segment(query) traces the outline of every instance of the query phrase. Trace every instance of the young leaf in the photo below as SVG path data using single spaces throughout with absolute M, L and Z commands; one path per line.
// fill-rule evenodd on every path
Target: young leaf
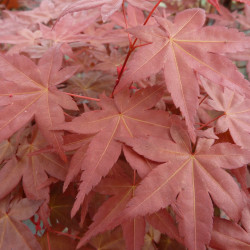
M 231 135 L 233 139 L 236 144 L 245 148 L 248 149 L 250 148 L 250 99 L 243 96 L 228 89 L 229 88 L 224 88 L 219 86 L 215 86 L 211 84 L 204 84 L 203 85 L 207 93 L 212 99 L 206 101 L 213 109 L 224 112 L 224 116 L 219 118 L 216 124 L 216 131 L 220 133 L 227 131 L 229 129 Z

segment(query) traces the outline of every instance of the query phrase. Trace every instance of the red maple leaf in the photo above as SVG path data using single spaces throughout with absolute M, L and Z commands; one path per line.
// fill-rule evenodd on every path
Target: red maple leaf
M 31 153 L 47 145 L 43 137 L 37 128 L 34 128 L 32 136 L 32 140 L 24 137 L 22 142 L 19 146 L 16 153 L 0 170 L 0 199 L 4 198 L 7 195 L 17 186 L 21 179 L 24 191 L 26 195 L 29 199 L 37 200 L 42 199 L 48 203 L 49 201 L 49 187 L 45 185 L 48 180 L 48 174 L 55 178 L 63 181 L 65 178 L 67 170 L 67 166 L 59 157 L 59 156 L 53 153 L 45 153 L 37 154 L 30 156 Z
M 75 110 L 78 109 L 72 98 L 56 89 L 56 85 L 66 80 L 76 72 L 77 66 L 69 66 L 61 69 L 62 65 L 63 56 L 58 47 L 47 50 L 37 65 L 27 57 L 20 55 L 16 55 L 12 57 L 8 56 L 0 56 L 0 75 L 5 80 L 1 82 L 0 87 L 1 106 L 0 113 L 1 118 L 0 123 L 0 141 L 7 138 L 30 121 L 34 115 L 39 128 L 49 143 L 53 145 L 62 158 L 66 160 L 62 146 L 62 136 L 61 132 L 49 130 L 54 126 L 63 122 L 64 118 L 63 108 Z
M 250 162 L 250 152 L 230 143 L 221 143 L 213 145 L 214 140 L 210 139 L 199 139 L 195 149 L 191 147 L 190 139 L 185 131 L 177 127 L 172 127 L 170 131 L 173 140 L 163 140 L 158 138 L 150 137 L 146 139 L 123 139 L 127 144 L 133 147 L 136 152 L 152 160 L 162 162 L 166 162 L 153 169 L 141 183 L 135 192 L 135 197 L 128 203 L 128 207 L 125 212 L 125 216 L 130 217 L 141 216 L 155 212 L 171 204 L 175 207 L 180 233 L 185 239 L 185 245 L 191 249 L 205 249 L 204 245 L 209 243 L 211 235 L 212 227 L 213 207 L 211 197 L 216 205 L 225 211 L 229 217 L 236 221 L 240 218 L 242 210 L 244 206 L 242 194 L 237 184 L 229 174 L 223 169 L 231 169 L 238 168 Z
M 81 169 L 84 170 L 81 177 L 82 182 L 79 188 L 79 192 L 77 196 L 77 200 L 72 210 L 72 214 L 75 214 L 83 200 L 85 195 L 89 193 L 93 186 L 97 185 L 103 176 L 106 176 L 120 155 L 121 151 L 121 143 L 115 140 L 117 137 L 124 136 L 131 137 L 150 134 L 163 137 L 168 137 L 168 133 L 170 124 L 170 119 L 166 112 L 154 110 L 146 110 L 153 107 L 163 95 L 164 87 L 160 86 L 155 86 L 142 89 L 130 97 L 129 90 L 118 93 L 113 99 L 102 96 L 100 104 L 103 110 L 98 110 L 82 114 L 79 118 L 75 118 L 72 122 L 63 124 L 61 126 L 57 126 L 57 129 L 63 129 L 80 134 L 92 134 L 97 133 L 92 139 L 86 152 L 81 162 Z
M 219 1 L 217 0 L 208 0 L 208 2 L 214 6 L 215 6 L 218 11 L 219 12 L 220 12 L 220 8 Z M 250 5 L 250 0 L 234 0 L 236 1 L 247 4 L 248 5 Z
M 233 52 L 243 50 L 249 46 L 249 39 L 235 29 L 228 29 L 224 27 L 211 27 L 213 26 L 202 27 L 206 19 L 205 11 L 201 9 L 189 9 L 177 14 L 173 23 L 166 19 L 158 17 L 156 19 L 160 26 L 145 26 L 128 29 L 129 32 L 138 38 L 152 44 L 142 47 L 135 53 L 133 58 L 127 65 L 128 69 L 123 76 L 114 93 L 116 93 L 125 86 L 132 82 L 149 76 L 158 72 L 163 68 L 165 76 L 166 85 L 172 97 L 176 107 L 179 107 L 186 121 L 190 135 L 193 141 L 195 140 L 194 123 L 194 119 L 198 106 L 199 85 L 196 79 L 195 71 L 216 83 L 223 85 L 242 93 L 250 94 L 248 83 L 238 71 L 234 64 L 220 54 L 231 51 Z
M 229 129 L 231 135 L 233 139 L 236 144 L 245 148 L 248 149 L 250 148 L 250 100 L 239 94 L 232 91 L 227 88 L 224 88 L 220 86 L 215 86 L 211 84 L 207 84 L 203 83 L 204 87 L 207 93 L 212 99 L 207 100 L 207 104 L 215 110 L 224 112 L 224 115 L 220 117 L 217 121 L 216 126 L 216 132 L 221 133 L 225 132 Z
M 213 228 L 212 237 L 211 239 L 210 246 L 216 249 L 225 249 L 229 250 L 231 249 L 244 250 L 248 250 L 250 247 L 250 233 L 245 231 L 244 229 L 237 224 L 233 222 L 224 219 L 216 218 L 215 217 Z
M 92 1 L 86 0 L 79 0 L 69 5 L 62 13 L 59 18 L 59 19 L 67 14 L 84 10 L 92 9 L 100 7 L 101 9 L 101 15 L 104 22 L 106 22 L 111 15 L 121 8 L 123 1 L 124 0 L 96 0 Z M 129 3 L 139 8 L 146 9 L 150 11 L 152 9 L 153 5 L 147 1 L 145 0 L 144 1 L 138 0 L 128 0 Z M 151 1 L 153 0 L 148 0 Z
M 26 220 L 33 216 L 38 209 L 41 204 L 41 201 L 31 201 L 26 198 L 19 201 L 15 200 L 10 203 L 8 198 L 1 200 L 0 207 L 0 236 L 1 240 L 0 243 L 0 249 L 16 249 L 34 249 L 41 250 L 41 247 L 32 233 L 28 227 L 28 226 L 24 225 L 21 221 Z
M 125 209 L 128 202 L 134 195 L 134 190 L 137 184 L 132 182 L 132 179 L 127 175 L 120 171 L 117 171 L 115 176 L 109 176 L 102 180 L 95 190 L 102 194 L 112 196 L 103 203 L 98 210 L 93 219 L 93 223 L 90 225 L 89 229 L 81 239 L 78 246 L 79 247 L 85 244 L 94 236 L 104 231 L 112 229 L 120 224 L 120 220 L 121 212 Z M 167 234 L 172 238 L 180 240 L 176 224 L 175 224 L 173 219 L 166 210 L 162 210 L 145 218 L 141 217 L 134 218 L 127 220 L 121 224 L 123 231 L 125 241 L 128 249 L 141 249 L 144 242 L 145 230 L 145 219 L 159 230 Z

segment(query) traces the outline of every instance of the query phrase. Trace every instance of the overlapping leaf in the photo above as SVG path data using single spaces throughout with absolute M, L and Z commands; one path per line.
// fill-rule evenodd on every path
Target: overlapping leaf
M 233 139 L 236 144 L 245 148 L 250 148 L 250 100 L 239 94 L 226 88 L 221 87 L 203 83 L 207 94 L 213 99 L 206 102 L 215 110 L 224 112 L 224 116 L 219 118 L 216 124 L 216 131 L 222 133 L 229 129 L 231 135 Z
M 85 195 L 89 193 L 92 188 L 98 184 L 102 177 L 107 175 L 109 171 L 117 160 L 121 152 L 121 143 L 115 140 L 117 137 L 124 136 L 130 137 L 139 136 L 150 134 L 157 136 L 168 138 L 169 134 L 170 119 L 166 112 L 154 110 L 146 110 L 153 107 L 163 95 L 164 87 L 160 86 L 155 86 L 137 91 L 131 98 L 128 90 L 118 93 L 113 99 L 105 97 L 101 98 L 100 106 L 102 107 L 102 110 L 98 110 L 82 114 L 80 118 L 76 118 L 70 123 L 62 124 L 61 126 L 57 126 L 57 129 L 62 129 L 81 134 L 92 134 L 97 133 L 92 140 L 82 162 L 82 170 L 84 170 L 81 177 L 82 182 L 80 186 L 76 202 L 71 214 L 75 214 L 83 200 Z
M 156 19 L 160 26 L 147 26 L 131 28 L 129 32 L 138 38 L 152 44 L 140 48 L 128 64 L 128 68 L 117 88 L 116 92 L 132 82 L 149 76 L 158 72 L 163 68 L 164 71 L 166 84 L 176 106 L 180 108 L 182 114 L 185 118 L 193 142 L 195 138 L 194 125 L 194 120 L 198 105 L 199 86 L 195 76 L 195 71 L 216 83 L 226 86 L 234 90 L 250 95 L 249 84 L 239 72 L 232 62 L 220 55 L 226 52 L 233 52 L 242 50 L 249 46 L 249 39 L 236 30 L 222 27 L 202 27 L 205 21 L 205 12 L 201 9 L 189 9 L 177 14 L 173 23 L 163 18 L 157 17 Z
M 128 201 L 132 198 L 135 186 L 131 182 L 127 176 L 123 176 L 117 175 L 116 178 L 108 178 L 104 179 L 98 188 L 102 194 L 113 195 L 112 197 L 105 201 L 102 205 L 98 210 L 93 219 L 93 223 L 90 225 L 89 229 L 84 236 L 80 241 L 78 246 L 82 246 L 85 244 L 94 236 L 105 231 L 112 229 L 120 224 L 120 220 L 118 220 L 122 211 L 124 210 Z M 127 226 L 131 226 L 131 221 L 125 225 L 125 230 L 127 233 Z M 132 240 L 131 235 L 128 235 L 127 239 Z M 140 231 L 145 229 L 141 228 Z
M 42 237 L 39 237 L 38 240 L 43 250 L 60 249 L 60 250 L 64 249 L 71 250 L 75 250 L 76 248 L 77 242 L 72 238 L 74 237 L 70 238 L 66 236 L 55 234 L 57 233 L 49 232 L 45 232 Z M 82 250 L 84 249 L 79 249 Z
M 63 55 L 58 48 L 52 48 L 46 52 L 36 66 L 31 60 L 24 56 L 18 55 L 11 57 L 0 56 L 0 74 L 1 78 L 0 87 L 1 106 L 0 113 L 1 118 L 0 123 L 0 141 L 7 138 L 27 123 L 35 115 L 36 122 L 49 143 L 53 145 L 64 160 L 65 158 L 62 148 L 61 132 L 49 130 L 55 125 L 64 122 L 64 116 L 62 108 L 76 110 L 77 106 L 71 98 L 56 89 L 56 85 L 66 80 L 76 72 L 77 67 L 71 66 L 61 69 L 62 65 Z
M 23 199 L 18 202 L 13 203 L 14 204 L 9 211 L 7 203 L 6 206 L 2 206 L 1 208 L 6 208 L 0 210 L 0 249 L 35 249 L 40 250 L 41 248 L 39 244 L 34 236 L 28 227 L 21 222 L 22 220 L 26 220 L 33 216 L 38 209 L 41 204 L 41 201 L 31 201 L 27 199 Z M 5 202 L 5 200 L 2 200 L 1 203 Z
M 48 179 L 47 173 L 52 176 L 60 180 L 64 180 L 67 170 L 66 164 L 56 155 L 52 153 L 44 154 L 46 153 L 38 154 L 33 156 L 29 156 L 29 154 L 39 149 L 45 145 L 44 140 L 41 134 L 39 134 L 37 130 L 33 135 L 33 141 L 28 141 L 26 137 L 19 147 L 17 153 L 17 157 L 15 156 L 4 165 L 0 170 L 0 198 L 4 197 L 8 194 L 15 188 L 23 177 L 23 187 L 27 197 L 31 199 L 38 199 L 49 200 L 49 188 L 43 186 Z
M 174 239 L 182 243 L 183 240 L 182 239 L 179 235 L 178 229 L 176 224 L 174 220 L 171 216 L 166 209 L 163 209 L 159 211 L 146 217 L 147 221 L 156 229 L 160 231 L 162 233 L 167 235 L 172 239 Z
M 101 7 L 101 12 L 102 18 L 104 22 L 107 21 L 108 17 L 111 15 L 121 7 L 123 0 L 98 0 L 92 1 L 84 0 L 80 0 L 71 4 L 65 9 L 61 15 L 61 17 L 69 13 L 71 13 L 79 11 L 86 10 L 94 8 Z
M 215 218 L 210 246 L 216 249 L 222 249 L 229 250 L 233 249 L 238 250 L 248 250 L 250 247 L 250 233 L 245 231 L 244 229 L 237 224 L 227 220 L 223 219 Z
M 208 2 L 216 7 L 216 8 L 220 13 L 220 8 L 219 1 L 217 0 L 208 0 Z M 250 5 L 250 0 L 235 0 L 238 2 L 244 3 Z
M 102 249 L 117 250 L 117 249 L 122 250 L 126 250 L 125 243 L 123 237 L 121 228 L 118 228 L 112 231 L 108 231 L 104 233 L 99 235 L 91 240 L 90 239 L 90 244 L 95 250 Z M 85 250 L 89 249 L 86 247 L 84 247 Z
M 222 143 L 213 145 L 214 140 L 203 138 L 199 140 L 195 151 L 192 150 L 190 141 L 188 135 L 182 129 L 173 127 L 171 130 L 171 135 L 174 141 L 150 137 L 147 139 L 140 139 L 134 140 L 128 139 L 124 140 L 138 153 L 152 160 L 168 163 L 160 165 L 151 171 L 141 184 L 135 191 L 135 197 L 129 202 L 126 214 L 131 217 L 140 216 L 152 213 L 171 204 L 176 204 L 177 219 L 179 223 L 179 228 L 181 235 L 185 237 L 185 245 L 191 249 L 205 249 L 205 244 L 209 244 L 212 227 L 213 206 L 209 194 L 210 194 L 214 202 L 228 214 L 232 219 L 237 221 L 240 217 L 244 205 L 242 195 L 238 186 L 231 176 L 221 168 L 232 169 L 240 167 L 250 162 L 250 152 L 242 149 L 235 145 L 227 143 Z
M 106 22 L 111 15 L 120 9 L 123 2 L 123 0 L 96 0 L 92 1 L 86 0 L 79 0 L 71 4 L 62 12 L 61 17 L 67 14 L 84 10 L 92 9 L 100 7 L 101 9 L 101 15 L 104 22 Z M 129 3 L 135 6 L 140 8 L 149 10 L 149 11 L 153 8 L 152 4 L 145 0 L 145 1 L 141 2 L 141 0 L 128 0 Z

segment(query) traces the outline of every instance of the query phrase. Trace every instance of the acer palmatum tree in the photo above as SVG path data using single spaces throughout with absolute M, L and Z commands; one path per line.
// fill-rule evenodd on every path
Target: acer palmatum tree
M 83 0 L 73 1 L 52 0 L 34 1 L 16 1 L 14 10 L 9 0 L 1 3 L 0 50 L 0 249 L 68 249 L 126 249 L 130 250 L 177 249 L 201 250 L 206 249 L 250 249 L 250 203 L 249 192 L 250 178 L 248 165 L 250 161 L 250 85 L 248 79 L 250 72 L 250 10 L 249 1 L 147 0 Z

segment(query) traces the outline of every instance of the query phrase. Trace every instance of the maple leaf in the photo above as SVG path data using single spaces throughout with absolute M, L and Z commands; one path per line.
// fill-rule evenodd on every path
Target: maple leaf
M 164 91 L 164 87 L 160 86 L 155 86 L 139 90 L 131 97 L 128 89 L 115 95 L 114 99 L 103 96 L 101 98 L 100 105 L 103 109 L 85 113 L 80 116 L 69 123 L 66 123 L 56 127 L 56 129 L 63 129 L 80 134 L 93 134 L 97 133 L 91 141 L 83 159 L 81 169 L 84 170 L 81 177 L 81 182 L 76 202 L 72 210 L 73 216 L 79 208 L 86 194 L 90 192 L 92 188 L 98 184 L 103 176 L 106 176 L 120 155 L 121 151 L 121 143 L 115 140 L 117 137 L 124 136 L 132 137 L 136 135 L 145 135 L 150 134 L 163 137 L 168 137 L 169 126 L 171 121 L 167 113 L 163 111 L 151 110 L 146 110 L 153 107 L 160 99 Z
M 89 239 L 96 234 L 106 230 L 110 230 L 116 226 L 121 225 L 123 230 L 124 238 L 126 243 L 127 249 L 142 249 L 139 246 L 143 245 L 144 241 L 145 229 L 145 219 L 157 229 L 175 239 L 181 241 L 178 231 L 177 227 L 173 219 L 166 210 L 163 210 L 153 214 L 145 218 L 139 217 L 127 220 L 124 221 L 121 217 L 122 216 L 122 212 L 125 208 L 127 203 L 134 195 L 134 190 L 137 184 L 135 183 L 132 184 L 130 178 L 126 175 L 116 172 L 116 175 L 111 177 L 107 177 L 101 181 L 95 190 L 100 193 L 106 195 L 115 195 L 106 201 L 105 201 L 99 209 L 95 215 L 93 219 L 94 221 L 89 228 L 89 229 L 81 240 L 79 244 L 80 246 L 88 242 Z
M 250 100 L 239 94 L 226 88 L 225 87 L 223 91 L 223 87 L 210 84 L 204 82 L 203 85 L 207 93 L 213 100 L 207 100 L 207 104 L 215 110 L 224 112 L 224 115 L 217 120 L 216 127 L 216 132 L 221 133 L 225 132 L 229 129 L 231 135 L 233 139 L 236 144 L 245 148 L 248 149 L 250 148 L 250 124 L 249 126 L 250 118 Z
M 215 217 L 214 222 L 213 228 L 212 237 L 210 244 L 210 246 L 216 249 L 222 249 L 229 250 L 233 249 L 238 250 L 248 250 L 250 247 L 250 233 L 245 231 L 244 229 L 237 224 L 233 222 L 224 219 L 220 219 Z
M 109 195 L 114 195 L 104 202 L 98 210 L 93 219 L 93 223 L 89 226 L 89 230 L 85 234 L 79 242 L 78 247 L 80 247 L 87 243 L 92 237 L 107 230 L 111 230 L 112 229 L 120 224 L 120 220 L 118 220 L 119 216 L 121 215 L 121 211 L 125 210 L 126 205 L 133 195 L 134 189 L 134 185 L 128 177 L 124 175 L 118 175 L 114 178 L 108 177 L 102 180 L 99 187 L 97 187 L 97 191 L 101 192 L 102 194 Z M 129 224 L 125 224 L 125 230 L 127 233 L 127 225 L 129 228 L 131 221 Z M 128 235 L 127 239 L 132 240 L 131 235 Z M 141 229 L 145 230 L 144 228 Z
M 143 25 L 144 21 L 145 23 L 145 18 L 144 14 L 142 10 L 133 6 L 130 4 L 129 3 L 126 9 L 127 13 L 127 25 L 124 20 L 123 15 L 121 12 L 116 12 L 116 13 L 112 15 L 110 19 L 116 23 L 118 25 L 124 28 L 128 28 L 133 27 L 140 25 Z M 155 20 L 153 19 L 149 19 L 147 23 L 149 25 L 155 24 Z M 132 2 L 133 5 L 136 5 L 136 1 L 134 2 Z M 152 5 L 150 8 L 150 12 L 153 7 Z M 146 3 L 146 1 L 143 2 Z M 141 5 L 137 6 L 140 7 L 140 6 Z M 141 8 L 144 9 L 146 8 Z M 131 3 L 131 1 L 129 2 Z
M 78 1 L 73 3 L 68 6 L 61 14 L 59 18 L 59 19 L 67 14 L 84 10 L 93 9 L 97 7 L 101 7 L 101 14 L 103 22 L 106 22 L 111 15 L 121 8 L 121 6 L 123 2 L 123 0 L 96 0 L 92 1 L 84 0 L 80 0 Z M 128 0 L 128 2 L 136 7 L 137 7 L 151 11 L 153 7 L 153 5 L 147 1 L 140 2 L 142 1 L 140 0 Z
M 243 15 L 239 13 L 238 12 L 237 21 L 240 23 L 241 27 L 239 27 L 243 30 L 249 30 L 250 26 L 250 3 L 249 5 L 245 5 L 244 11 L 244 15 Z
M 65 92 L 69 92 L 74 94 L 86 96 L 96 98 L 98 97 L 100 93 L 105 92 L 107 95 L 112 93 L 112 87 L 111 83 L 115 81 L 115 77 L 110 75 L 105 75 L 101 72 L 95 71 L 96 72 L 91 72 L 84 74 L 84 78 L 80 78 L 75 76 L 71 78 L 68 82 L 67 87 L 63 89 Z M 106 60 L 105 60 L 107 64 L 106 68 L 112 69 L 113 64 L 112 66 L 108 61 L 106 57 Z M 100 65 L 101 67 L 101 64 L 96 65 Z
M 123 147 L 123 152 L 125 157 L 127 161 L 133 169 L 137 171 L 138 175 L 142 178 L 144 178 L 152 169 L 158 165 L 158 163 L 154 162 L 149 160 L 144 157 L 142 157 L 136 153 L 129 147 L 125 145 Z
M 62 9 L 65 5 L 65 1 L 64 0 L 63 6 L 56 5 L 53 1 L 49 0 L 42 0 L 44 1 L 40 1 L 40 5 L 37 7 L 31 10 L 27 11 L 19 11 L 14 14 L 15 16 L 15 18 L 17 18 L 21 21 L 31 24 L 31 23 L 36 24 L 43 23 L 47 23 L 52 19 L 56 19 L 60 14 L 62 10 Z M 8 14 L 11 15 L 11 13 Z
M 245 208 L 243 209 L 241 221 L 242 225 L 247 232 L 250 233 L 250 200 L 248 196 L 247 203 L 247 204 Z
M 126 244 L 128 250 L 132 250 L 141 249 L 144 244 L 145 228 L 145 219 L 142 217 L 138 217 L 127 221 L 122 224 L 123 234 Z
M 80 33 L 95 21 L 99 14 L 96 10 L 88 15 L 73 17 L 69 15 L 66 16 L 60 19 L 56 24 L 52 30 L 51 27 L 45 26 L 44 24 L 40 24 L 40 29 L 42 33 L 44 39 L 52 40 L 55 43 L 71 43 L 84 40 L 85 37 L 86 39 L 86 35 Z
M 183 245 L 179 243 L 174 240 L 172 240 L 168 237 L 166 235 L 162 235 L 158 244 L 157 244 L 159 248 L 159 249 L 163 249 L 167 247 L 166 246 L 170 249 L 179 250 L 186 250 L 187 248 L 183 246 Z
M 179 228 L 181 235 L 185 237 L 185 243 L 188 248 L 193 249 L 205 249 L 205 244 L 209 244 L 212 227 L 213 206 L 209 194 L 217 206 L 224 210 L 230 218 L 237 221 L 240 217 L 244 205 L 241 192 L 237 184 L 229 174 L 220 168 L 231 169 L 238 168 L 250 162 L 250 154 L 248 150 L 241 149 L 237 146 L 229 143 L 220 143 L 213 145 L 214 140 L 203 138 L 199 139 L 195 151 L 192 150 L 190 140 L 186 132 L 178 127 L 172 127 L 170 131 L 173 141 L 150 137 L 146 139 L 123 139 L 127 144 L 133 147 L 135 151 L 149 159 L 161 162 L 166 162 L 153 169 L 141 183 L 135 192 L 135 197 L 129 202 L 124 217 L 130 217 L 141 216 L 154 212 L 171 204 L 176 204 L 177 221 L 179 222 Z
M 79 227 L 78 222 L 76 218 L 70 218 L 70 212 L 74 202 L 74 198 L 71 196 L 67 194 L 62 194 L 61 189 L 62 186 L 60 182 L 59 184 L 52 186 L 50 193 L 50 199 L 49 203 L 50 213 L 50 224 L 52 227 L 52 229 L 57 227 L 57 231 L 61 231 L 66 227 L 68 227 L 70 231 L 71 230 L 79 230 Z
M 52 231 L 53 232 L 50 231 L 46 232 L 45 232 L 42 237 L 39 237 L 38 240 L 40 244 L 42 249 L 60 249 L 75 250 L 76 248 L 76 241 L 72 238 L 70 238 L 66 236 L 57 234 Z
M 12 35 L 8 34 L 1 36 L 0 41 L 0 43 L 13 44 L 15 45 L 8 51 L 8 54 L 12 54 L 17 53 L 21 51 L 25 51 L 28 48 L 33 46 L 38 43 L 37 42 L 38 39 L 41 38 L 41 32 L 38 30 L 34 32 L 26 28 L 23 28 L 17 32 L 17 34 Z
M 12 201 L 12 206 L 9 210 L 6 201 L 8 199 L 1 200 L 0 211 L 0 249 L 36 249 L 41 250 L 41 247 L 32 233 L 28 227 L 24 224 L 19 221 L 28 219 L 35 214 L 41 204 L 41 201 L 31 201 L 26 198 L 19 201 Z
M 89 244 L 94 247 L 95 250 L 102 249 L 115 250 L 119 249 L 120 250 L 126 250 L 126 249 L 125 245 L 121 228 L 118 227 L 118 228 L 112 231 L 108 231 L 102 234 L 101 234 L 90 240 Z M 84 250 L 87 248 L 85 247 L 84 247 Z
M 209 3 L 216 7 L 217 11 L 220 12 L 221 11 L 220 6 L 218 0 L 208 0 Z M 250 0 L 235 0 L 235 1 L 247 4 L 248 5 L 250 5 Z
M 121 66 L 125 58 L 119 51 L 113 49 L 112 51 L 111 49 L 110 55 L 107 55 L 107 54 L 103 52 L 93 51 L 92 53 L 97 59 L 101 61 L 101 62 L 95 65 L 94 67 L 96 70 L 100 70 L 109 72 L 114 73 L 118 71 L 118 68 L 120 64 Z M 108 75 L 102 75 L 103 78 L 110 76 Z M 102 91 L 98 92 L 101 93 L 102 93 Z M 108 86 L 105 87 L 108 88 Z M 97 76 L 98 78 L 98 75 Z M 99 77 L 100 79 L 100 76 Z
M 3 166 L 0 170 L 0 199 L 4 197 L 15 188 L 22 178 L 23 178 L 22 182 L 25 193 L 28 198 L 33 199 L 43 199 L 49 201 L 49 187 L 42 187 L 43 185 L 48 179 L 47 173 L 56 178 L 60 180 L 64 180 L 67 170 L 65 165 L 60 158 L 56 155 L 51 153 L 45 154 L 38 154 L 33 156 L 29 156 L 29 154 L 37 150 L 45 144 L 44 140 L 41 134 L 38 133 L 37 128 L 33 134 L 33 140 L 28 141 L 26 137 L 19 147 L 16 155 Z
M 86 0 L 80 0 L 71 4 L 64 10 L 59 18 L 60 18 L 69 13 L 71 13 L 79 11 L 86 10 L 98 7 L 101 7 L 101 13 L 103 21 L 106 22 L 109 16 L 113 14 L 115 12 L 121 7 L 123 0 L 96 0 L 92 1 Z
M 227 26 L 228 27 L 235 28 L 237 27 L 237 23 L 236 20 L 238 14 L 237 11 L 232 12 L 227 8 L 223 6 L 220 6 L 220 14 L 207 14 L 207 17 L 215 20 L 215 25 Z
M 93 136 L 89 136 L 77 135 L 77 140 L 74 139 L 72 142 L 72 139 L 65 144 L 64 143 L 64 148 L 68 150 L 71 149 L 72 151 L 72 147 L 74 150 L 76 145 L 77 147 L 77 151 L 76 151 L 71 159 L 70 164 L 66 178 L 64 183 L 63 190 L 64 191 L 66 190 L 68 186 L 72 181 L 79 173 L 81 170 L 82 162 L 85 156 L 85 154 L 89 145 L 89 141 L 91 140 Z M 78 145 L 79 145 L 80 143 L 80 147 Z
M 48 142 L 52 144 L 63 159 L 66 160 L 62 146 L 61 132 L 49 130 L 55 125 L 64 122 L 64 116 L 62 108 L 74 110 L 78 109 L 74 101 L 68 96 L 57 89 L 56 85 L 66 80 L 76 72 L 77 67 L 73 66 L 69 66 L 61 69 L 63 56 L 58 47 L 49 49 L 42 57 L 36 66 L 31 60 L 24 56 L 18 55 L 14 57 L 8 57 L 0 55 L 0 73 L 5 80 L 0 82 L 0 96 L 3 100 L 2 107 L 0 110 L 1 119 L 0 124 L 0 141 L 7 138 L 23 126 L 35 116 L 38 126 L 46 138 Z
M 133 5 L 128 4 L 127 9 L 127 13 L 128 17 L 127 18 L 127 24 L 126 24 L 122 15 L 124 15 L 123 14 L 119 12 L 115 13 L 111 16 L 111 20 L 113 21 L 120 26 L 124 28 L 133 27 L 138 25 L 142 25 L 144 23 L 145 19 L 143 12 L 139 9 L 132 6 Z
M 249 94 L 250 93 L 249 84 L 238 71 L 234 64 L 226 58 L 220 55 L 226 52 L 232 51 L 233 52 L 243 50 L 249 46 L 249 39 L 236 30 L 223 27 L 211 27 L 213 26 L 202 27 L 205 21 L 205 12 L 201 9 L 189 9 L 177 14 L 173 23 L 163 18 L 155 17 L 161 27 L 153 26 L 145 26 L 128 29 L 129 32 L 138 38 L 152 44 L 140 48 L 134 55 L 132 59 L 127 66 L 128 69 L 123 76 L 115 91 L 115 94 L 124 87 L 132 82 L 149 76 L 158 72 L 163 68 L 167 87 L 173 99 L 175 106 L 179 107 L 186 121 L 192 141 L 195 141 L 194 119 L 198 106 L 199 87 L 195 75 L 195 71 L 216 83 L 226 86 L 239 92 Z
M 136 183 L 131 183 L 132 179 L 123 173 L 116 172 L 116 175 L 111 177 L 107 177 L 101 181 L 101 183 L 96 187 L 95 191 L 105 195 L 113 195 L 103 203 L 100 207 L 97 212 L 94 216 L 93 221 L 88 230 L 80 241 L 78 247 L 82 246 L 88 242 L 92 237 L 98 234 L 107 230 L 111 230 L 115 227 L 121 223 L 123 231 L 123 236 L 125 240 L 127 248 L 132 250 L 141 249 L 144 243 L 145 229 L 145 218 L 139 217 L 127 220 L 122 223 L 120 217 L 128 202 L 133 196 Z M 177 228 L 173 221 L 173 218 L 165 211 L 161 211 L 148 217 L 148 221 L 160 229 L 165 233 L 169 233 L 171 237 L 179 239 L 179 236 Z
M 25 136 L 25 133 L 22 132 L 24 132 L 22 128 L 18 133 L 14 134 L 12 137 L 7 140 L 2 141 L 0 144 L 0 164 L 11 159 L 15 154 L 18 147 L 18 146 Z
M 169 236 L 170 238 L 175 239 L 180 242 L 183 243 L 182 241 L 183 241 L 179 235 L 178 229 L 176 224 L 174 220 L 171 216 L 167 211 L 166 209 L 163 209 L 153 214 L 146 216 L 146 220 L 156 229 L 158 230 L 163 234 L 165 234 Z

